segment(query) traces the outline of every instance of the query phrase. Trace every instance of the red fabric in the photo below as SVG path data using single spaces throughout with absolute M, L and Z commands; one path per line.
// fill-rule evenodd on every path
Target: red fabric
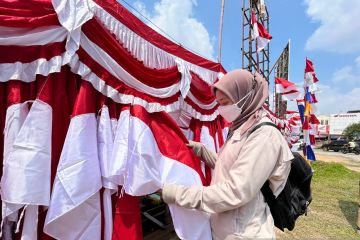
M 285 88 L 287 88 L 291 86 L 295 85 L 295 84 L 285 79 L 281 78 L 275 78 L 275 84 L 279 84 L 283 86 Z
M 318 101 L 315 94 L 311 94 L 312 102 L 313 103 L 317 103 Z
M 193 141 L 200 142 L 201 130 L 203 126 L 206 126 L 209 130 L 210 136 L 213 138 L 216 151 L 219 151 L 222 146 L 223 146 L 224 142 L 224 138 L 222 132 L 222 131 L 225 127 L 225 122 L 224 122 L 222 117 L 218 116 L 215 120 L 210 122 L 206 121 L 201 121 L 197 119 L 191 119 L 190 126 L 190 128 L 194 135 L 193 136 Z M 205 170 L 206 186 L 210 185 L 212 177 L 211 168 L 205 165 Z M 217 144 L 216 139 L 217 138 L 218 138 L 218 143 L 220 144 Z
M 108 85 L 115 89 L 120 93 L 130 95 L 141 98 L 148 102 L 156 102 L 162 105 L 168 105 L 177 101 L 181 93 L 179 92 L 170 97 L 166 98 L 162 98 L 154 97 L 130 87 L 122 82 L 120 79 L 118 79 L 112 75 L 104 68 L 94 60 L 81 48 L 78 51 L 80 61 L 87 65 L 92 71 Z
M 85 114 L 93 113 L 94 115 L 97 111 L 96 109 L 97 103 L 97 97 L 98 93 L 89 82 L 83 81 L 82 81 L 79 92 L 77 96 L 76 100 L 72 114 L 73 117 L 78 115 Z
M 310 119 L 310 123 L 313 124 L 320 124 L 320 122 L 314 114 L 311 114 Z
M 214 113 L 217 109 L 218 108 L 218 104 L 214 105 L 216 106 L 210 109 L 206 109 L 202 108 L 191 100 L 189 97 L 187 97 L 183 100 L 187 103 L 198 112 L 204 115 L 210 115 Z
M 140 210 L 140 204 L 139 197 L 130 196 L 125 193 L 123 194 L 125 195 L 117 199 L 116 210 L 114 219 L 112 240 L 143 240 L 142 232 L 142 228 Z
M 95 2 L 115 18 L 130 29 L 143 38 L 150 42 L 157 47 L 165 51 L 192 63 L 207 69 L 218 72 L 226 72 L 224 68 L 218 63 L 216 63 L 201 57 L 193 53 L 179 45 L 171 41 L 154 30 L 150 27 L 145 24 L 119 3 L 114 0 L 95 0 Z
M 315 83 L 319 81 L 318 78 L 317 78 L 315 73 L 313 73 L 313 82 Z
M 256 17 L 254 12 L 252 10 L 251 15 L 251 21 L 253 25 L 257 24 L 258 29 L 258 33 L 260 37 L 265 38 L 271 40 L 272 38 L 272 36 L 271 36 L 263 25 L 257 21 Z
M 300 91 L 295 90 L 291 90 L 291 91 L 280 93 L 281 95 L 285 95 L 294 93 L 298 93 Z
M 0 26 L 13 27 L 37 27 L 55 25 L 60 25 L 58 19 L 56 12 L 53 8 L 51 0 L 0 0 Z
M 39 45 L 31 46 L 12 46 L 4 45 L 0 46 L 0 53 L 1 51 L 0 59 L 0 63 L 13 63 L 18 61 L 23 63 L 27 63 L 31 62 L 40 58 L 44 58 L 48 60 L 55 56 L 58 56 L 65 52 L 65 42 L 54 42 L 56 43 L 51 43 L 43 46 Z
M 82 28 L 83 31 L 88 38 L 102 49 L 129 73 L 133 76 L 138 80 L 147 85 L 156 88 L 163 88 L 171 86 L 179 82 L 181 78 L 181 75 L 176 66 L 168 69 L 153 69 L 146 67 L 143 63 L 132 56 L 115 38 L 108 30 L 98 23 L 96 19 L 90 19 Z M 103 36 L 100 39 L 99 36 Z
M 182 163 L 188 166 L 193 169 L 198 173 L 203 185 L 205 185 L 206 181 L 202 173 L 199 160 L 194 154 L 186 145 L 188 141 L 180 129 L 175 122 L 171 119 L 167 113 L 163 112 L 148 113 L 143 107 L 136 105 L 130 107 L 130 114 L 135 117 L 139 118 L 141 120 L 150 128 L 152 132 L 158 147 L 161 153 L 168 158 L 173 159 Z
M 51 146 L 52 150 L 51 163 L 51 183 L 54 180 L 58 163 L 68 127 L 70 118 L 71 111 L 77 92 L 76 85 L 77 77 L 72 73 L 70 71 L 68 67 L 63 67 L 61 73 L 53 73 L 46 77 L 39 74 L 34 82 L 28 83 L 14 80 L 0 83 L 0 129 L 4 128 L 6 109 L 11 105 L 24 102 L 30 100 L 34 100 L 37 96 L 43 101 L 49 104 L 52 108 L 53 113 L 52 126 L 52 139 Z M 39 239 L 53 239 L 42 232 L 42 231 L 46 213 L 43 208 L 40 208 L 38 228 Z M 3 133 L 0 136 L 0 153 L 1 170 L 2 172 L 3 154 Z M 21 233 L 17 234 L 17 238 L 20 238 Z
M 215 101 L 216 101 L 215 96 L 212 92 L 211 87 L 210 85 L 209 85 L 196 74 L 192 72 L 191 73 L 192 78 L 190 86 L 190 92 L 201 102 L 205 104 L 210 104 Z
M 313 64 L 311 60 L 306 58 L 306 60 L 305 73 L 309 72 L 313 72 L 315 71 L 314 68 Z

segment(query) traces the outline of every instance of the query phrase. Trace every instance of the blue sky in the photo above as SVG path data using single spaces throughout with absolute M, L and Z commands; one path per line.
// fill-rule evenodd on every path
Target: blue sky
M 270 33 L 273 37 L 270 45 L 272 66 L 289 39 L 291 39 L 290 81 L 300 84 L 303 82 L 303 76 L 306 56 L 313 61 L 317 75 L 320 81 L 319 86 L 321 90 L 317 93 L 319 114 L 327 114 L 345 112 L 349 110 L 360 109 L 360 23 L 357 19 L 360 12 L 360 0 L 300 0 L 296 1 L 282 0 L 265 0 L 270 16 Z M 178 42 L 189 49 L 213 60 L 217 58 L 219 22 L 221 0 L 125 0 L 128 2 Z M 241 67 L 241 0 L 227 0 L 225 5 L 222 52 L 222 64 L 228 71 Z M 290 104 L 291 108 L 295 108 L 295 104 Z

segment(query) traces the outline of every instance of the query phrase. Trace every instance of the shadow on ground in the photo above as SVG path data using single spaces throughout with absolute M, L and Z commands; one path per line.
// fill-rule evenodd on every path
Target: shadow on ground
M 346 218 L 348 222 L 356 232 L 357 229 L 356 222 L 357 219 L 358 203 L 354 202 L 339 200 L 339 206 L 342 212 Z

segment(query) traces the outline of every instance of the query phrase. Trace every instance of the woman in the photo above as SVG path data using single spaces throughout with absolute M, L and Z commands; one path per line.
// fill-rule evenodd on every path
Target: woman
M 164 186 L 162 192 L 163 199 L 167 204 L 174 203 L 186 208 L 192 208 L 211 213 L 211 223 L 213 240 L 250 238 L 275 238 L 273 218 L 260 190 L 266 180 L 270 180 L 270 186 L 276 196 L 280 193 L 284 186 L 290 170 L 292 154 L 286 142 L 280 132 L 272 126 L 263 126 L 258 129 L 248 136 L 251 129 L 261 122 L 270 121 L 266 116 L 262 108 L 268 96 L 268 83 L 258 74 L 254 75 L 245 70 L 235 70 L 227 74 L 219 81 L 213 87 L 219 106 L 219 113 L 231 124 L 227 140 L 217 156 L 206 149 L 202 144 L 194 142 L 190 144 L 196 154 L 210 165 L 215 165 L 211 185 L 207 187 L 188 187 L 169 184 Z

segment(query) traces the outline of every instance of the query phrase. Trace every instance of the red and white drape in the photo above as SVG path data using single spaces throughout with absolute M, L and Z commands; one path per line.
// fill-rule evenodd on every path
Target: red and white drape
M 131 218 L 132 229 L 113 232 L 113 222 L 119 223 L 113 220 L 115 193 L 121 185 L 126 197 L 117 203 L 134 206 L 139 203 L 136 197 L 154 192 L 165 183 L 174 183 L 186 185 L 199 185 L 208 184 L 211 177 L 208 170 L 202 171 L 200 162 L 186 146 L 187 139 L 179 127 L 185 130 L 189 138 L 201 141 L 216 151 L 223 144 L 226 125 L 218 115 L 216 102 L 209 87 L 225 72 L 221 65 L 198 56 L 165 38 L 147 26 L 114 0 L 62 1 L 58 0 L 0 1 L 0 128 L 5 130 L 0 138 L 1 177 L 2 219 L 9 218 L 22 222 L 19 226 L 22 239 L 111 239 L 138 239 L 141 235 L 139 216 Z M 184 239 L 209 239 L 211 235 L 208 216 L 204 213 L 169 205 L 177 234 Z M 114 225 L 115 231 L 123 228 Z

